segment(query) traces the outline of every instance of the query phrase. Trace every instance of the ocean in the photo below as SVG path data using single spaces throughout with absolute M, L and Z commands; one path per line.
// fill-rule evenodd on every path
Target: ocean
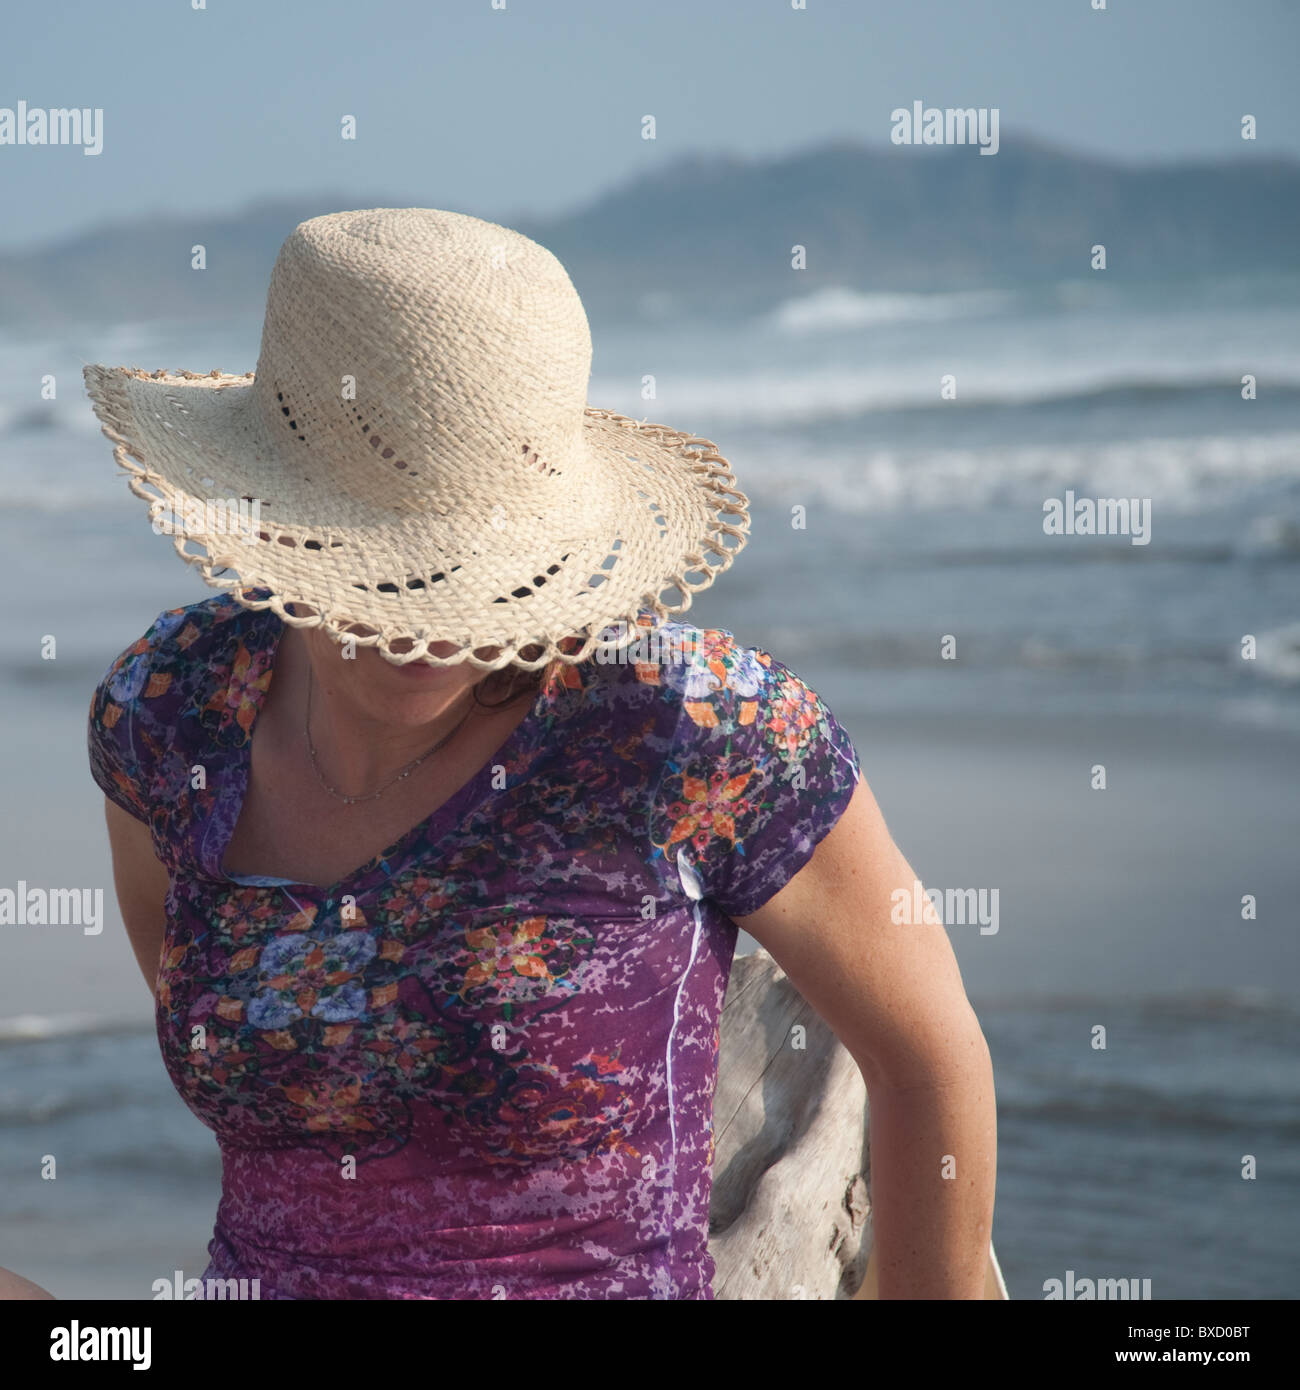
M 790 301 L 741 326 L 658 320 L 597 329 L 590 402 L 714 439 L 752 501 L 751 542 L 690 615 L 772 651 L 819 690 L 849 729 L 896 838 L 926 882 L 998 886 L 1004 922 L 996 936 L 953 926 L 954 947 L 994 1055 L 1001 1122 L 995 1243 L 1013 1298 L 1038 1298 L 1052 1277 L 1152 1278 L 1154 1297 L 1294 1297 L 1300 1289 L 1297 883 L 1300 797 L 1300 280 L 1240 277 L 1136 288 L 1085 280 L 1032 289 L 933 295 L 828 292 Z M 84 715 L 94 682 L 161 609 L 207 596 L 119 479 L 81 388 L 83 362 L 243 371 L 256 366 L 259 323 L 186 328 L 145 324 L 0 338 L 0 537 L 11 560 L 11 595 L 0 608 L 4 834 L 0 881 L 110 884 L 97 793 L 85 768 Z M 170 1090 L 152 1034 L 147 992 L 112 915 L 97 939 L 7 926 L 0 1003 L 0 1262 L 66 1296 L 149 1297 L 154 1278 L 201 1271 L 220 1181 L 215 1145 Z M 1128 530 L 1117 535 L 1047 534 L 1045 505 L 1076 513 L 1080 500 L 1127 499 Z M 1109 791 L 1091 791 L 1090 767 L 1107 765 Z M 45 1154 L 60 1159 L 56 1182 L 39 1177 Z M 1242 895 L 1258 900 L 1258 919 L 1242 920 Z

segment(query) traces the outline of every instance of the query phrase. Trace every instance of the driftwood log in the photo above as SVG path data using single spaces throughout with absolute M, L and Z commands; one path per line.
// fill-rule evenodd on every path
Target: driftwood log
M 794 988 L 767 951 L 761 948 L 733 962 L 720 1028 L 719 1078 L 714 1103 L 715 1146 L 710 1221 L 710 1251 L 715 1262 L 714 1299 L 826 1300 L 876 1297 L 875 1269 L 871 1254 L 867 1093 L 860 1070 L 834 1034 Z M 1008 1295 L 991 1245 L 984 1297 L 1005 1300 Z

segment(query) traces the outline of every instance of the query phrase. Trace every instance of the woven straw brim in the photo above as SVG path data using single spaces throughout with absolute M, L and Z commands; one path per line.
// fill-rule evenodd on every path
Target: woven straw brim
M 172 533 L 175 549 L 205 580 L 251 609 L 270 609 L 293 626 L 325 628 L 337 641 L 358 625 L 372 631 L 355 639 L 397 665 L 420 659 L 442 666 L 466 661 L 485 672 L 512 664 L 535 670 L 553 660 L 577 662 L 636 640 L 638 614 L 650 609 L 659 621 L 686 610 L 743 547 L 749 531 L 748 500 L 711 441 L 589 406 L 584 417 L 585 468 L 573 470 L 573 490 L 560 479 L 546 515 L 512 515 L 470 486 L 467 505 L 440 513 L 346 496 L 312 475 L 311 461 L 265 435 L 252 405 L 253 375 L 162 373 L 96 365 L 83 369 L 89 396 L 133 492 L 181 523 Z M 186 501 L 194 499 L 260 499 L 260 518 L 246 536 L 184 526 Z M 458 650 L 436 657 L 427 647 L 450 641 Z

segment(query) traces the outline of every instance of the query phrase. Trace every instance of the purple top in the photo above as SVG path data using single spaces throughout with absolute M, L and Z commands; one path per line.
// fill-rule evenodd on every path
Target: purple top
M 853 744 L 821 699 L 778 660 L 723 631 L 663 623 L 638 662 L 563 667 L 487 767 L 382 854 L 327 889 L 222 871 L 247 783 L 251 738 L 283 623 L 222 596 L 164 613 L 113 665 L 95 692 L 88 729 L 92 775 L 109 798 L 146 823 L 171 880 L 155 1010 L 164 1063 L 183 1100 L 219 1138 L 224 1178 L 205 1278 L 259 1278 L 264 1299 L 712 1298 L 707 1244 L 719 1019 L 738 930 L 729 916 L 754 912 L 805 864 L 845 808 L 861 774 Z

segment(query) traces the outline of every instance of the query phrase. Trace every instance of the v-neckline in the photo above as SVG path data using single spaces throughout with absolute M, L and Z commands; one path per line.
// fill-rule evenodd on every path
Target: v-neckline
M 483 804 L 494 764 L 507 764 L 521 751 L 546 719 L 552 700 L 554 680 L 544 681 L 529 711 L 479 769 L 440 806 L 402 833 L 393 843 L 330 884 L 315 884 L 269 875 L 234 875 L 225 870 L 225 862 L 247 799 L 251 773 L 253 738 L 275 675 L 276 662 L 287 625 L 271 610 L 250 610 L 252 623 L 237 635 L 247 645 L 251 636 L 259 651 L 271 644 L 267 684 L 252 697 L 253 715 L 233 766 L 232 795 L 235 810 L 215 856 L 215 871 L 221 880 L 240 886 L 270 886 L 297 890 L 301 893 L 324 896 L 326 903 L 336 900 L 349 885 L 356 884 L 358 891 L 375 873 L 391 876 L 390 861 L 400 859 L 417 838 L 423 837 L 434 847 L 447 837 L 460 819 Z M 233 664 L 227 690 L 236 678 Z

